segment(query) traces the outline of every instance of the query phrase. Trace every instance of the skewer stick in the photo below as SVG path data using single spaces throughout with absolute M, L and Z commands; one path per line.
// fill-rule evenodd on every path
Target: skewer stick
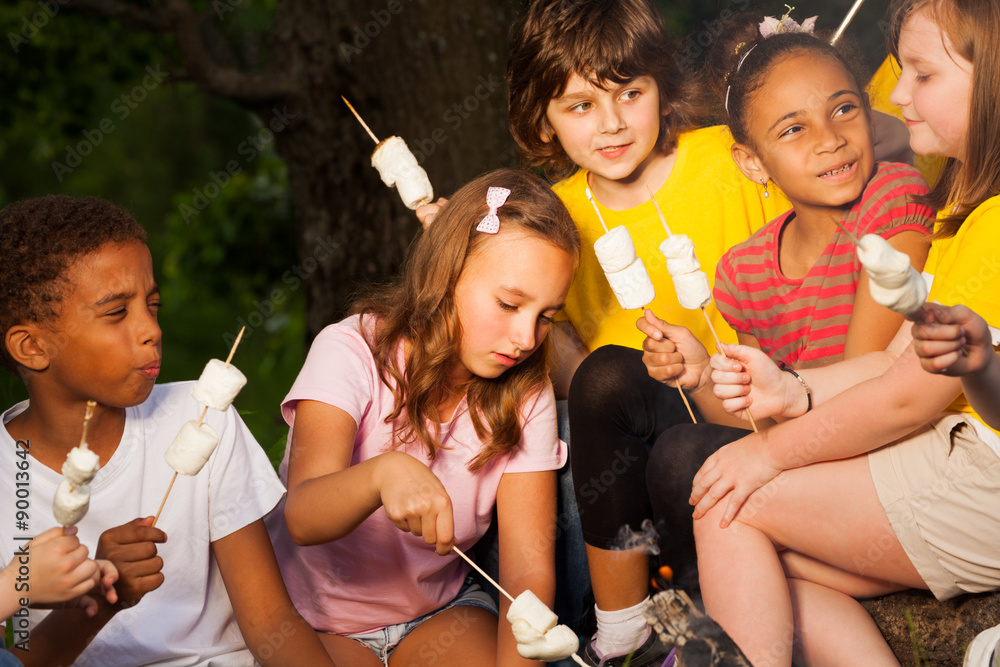
M 152 523 L 153 528 L 156 524 L 168 498 L 178 474 L 177 471 L 175 471 L 170 483 Z M 246 326 L 241 329 L 235 340 L 224 364 L 228 367 L 244 334 Z M 208 407 L 205 406 L 197 421 L 197 425 L 199 428 L 208 412 Z
M 341 98 L 368 134 L 377 145 L 379 140 L 347 99 L 342 95 Z
M 673 235 L 667 223 L 660 207 L 651 189 L 646 184 L 646 188 L 650 196 L 650 199 L 654 206 L 661 222 L 669 238 Z
M 848 230 L 842 225 L 840 221 L 834 220 L 837 227 L 855 243 L 855 245 L 860 245 L 859 239 L 856 235 Z
M 830 45 L 835 45 L 853 19 L 855 15 L 865 0 L 856 0 L 854 4 L 837 30 L 834 34 L 830 41 Z
M 510 601 L 514 603 L 514 598 L 472 560 L 461 550 L 457 546 L 453 546 L 453 551 L 463 559 L 473 568 L 488 581 L 503 595 Z M 570 657 L 580 666 L 587 667 L 586 663 L 574 652 Z
M 152 525 L 152 527 L 155 527 L 161 513 L 169 496 L 171 490 L 177 478 L 178 474 L 175 470 L 172 478 L 167 490 L 154 518 Z
M 721 353 L 722 350 L 721 345 L 722 345 L 717 333 L 705 308 L 703 306 L 701 310 L 715 340 L 717 348 Z M 754 433 L 759 433 L 759 430 L 753 417 L 748 408 L 745 411 Z
M 599 220 L 606 233 L 610 231 L 609 230 L 600 212 L 597 204 L 592 195 L 592 192 L 588 186 L 585 190 L 585 195 L 592 205 Z
M 668 238 L 672 236 L 672 233 L 667 223 L 660 207 L 651 189 L 646 184 L 646 188 L 650 196 L 650 199 L 665 230 Z M 676 386 L 694 424 L 698 423 L 688 400 L 679 382 Z
M 514 602 L 514 598 L 472 560 L 455 545 L 452 550 L 456 553 L 488 581 L 502 594 L 512 602 Z
M 85 449 L 89 447 L 86 439 L 89 427 L 90 420 L 92 419 L 96 406 L 96 401 L 92 400 L 88 400 L 86 403 L 86 407 L 80 443 L 80 447 Z

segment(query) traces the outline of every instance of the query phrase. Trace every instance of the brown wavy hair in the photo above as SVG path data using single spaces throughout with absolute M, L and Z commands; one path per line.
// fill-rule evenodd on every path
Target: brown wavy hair
M 1000 4 L 995 0 L 894 0 L 890 8 L 889 41 L 891 52 L 897 59 L 900 33 L 906 20 L 916 12 L 927 8 L 932 19 L 947 37 L 953 51 L 972 64 L 971 95 L 964 163 L 950 157 L 946 163 L 940 179 L 926 199 L 929 205 L 943 212 L 936 237 L 953 237 L 967 216 L 987 199 L 1000 194 L 1000 111 L 1000 28 Z
M 666 153 L 674 147 L 681 133 L 699 126 L 706 117 L 696 73 L 681 64 L 675 56 L 675 44 L 664 28 L 662 17 L 649 0 L 534 0 L 525 15 L 512 29 L 507 74 L 509 86 L 509 127 L 522 159 L 527 166 L 541 168 L 552 181 L 567 176 L 577 168 L 556 139 L 546 142 L 541 137 L 551 131 L 545 118 L 549 101 L 563 94 L 569 78 L 576 73 L 602 89 L 612 83 L 620 85 L 641 76 L 651 76 L 657 83 L 661 109 L 668 112 L 661 120 L 657 149 Z
M 372 351 L 381 380 L 392 390 L 396 405 L 385 421 L 393 425 L 394 443 L 422 442 L 432 459 L 440 446 L 438 430 L 428 430 L 427 423 L 440 424 L 438 405 L 447 392 L 449 370 L 458 357 L 462 331 L 454 298 L 456 284 L 468 258 L 476 253 L 494 236 L 475 229 L 488 211 L 486 200 L 488 187 L 505 187 L 512 192 L 498 211 L 501 233 L 517 229 L 534 235 L 579 258 L 579 235 L 564 205 L 541 178 L 519 170 L 503 169 L 482 175 L 461 188 L 442 209 L 427 232 L 420 235 L 412 246 L 397 282 L 371 291 L 353 303 L 351 312 L 375 315 L 378 323 L 368 332 L 361 330 Z M 484 447 L 468 466 L 473 472 L 482 468 L 497 457 L 512 451 L 521 441 L 520 408 L 526 399 L 548 385 L 549 342 L 546 338 L 532 355 L 495 379 L 473 377 L 465 388 L 471 419 Z M 404 361 L 399 363 L 399 344 L 406 341 Z

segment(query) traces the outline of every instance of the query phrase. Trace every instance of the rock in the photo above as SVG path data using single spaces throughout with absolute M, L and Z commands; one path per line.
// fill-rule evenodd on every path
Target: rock
M 870 613 L 903 667 L 961 667 L 966 648 L 978 633 L 1000 624 L 1000 592 L 964 596 L 944 602 L 938 601 L 927 591 L 910 590 L 861 602 Z M 678 648 L 678 667 L 742 667 L 750 664 L 739 649 L 718 625 L 695 606 L 685 592 L 679 589 L 667 589 L 655 595 L 645 613 L 647 619 L 664 643 L 674 643 Z

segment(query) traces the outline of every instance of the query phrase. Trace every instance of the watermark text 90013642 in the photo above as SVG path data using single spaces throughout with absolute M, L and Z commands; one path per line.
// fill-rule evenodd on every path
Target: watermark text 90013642
M 17 440 L 15 445 L 17 449 L 15 467 L 15 497 L 14 515 L 16 532 L 13 540 L 21 543 L 14 554 L 11 565 L 17 567 L 17 576 L 15 580 L 15 592 L 19 594 L 18 602 L 19 607 L 11 619 L 15 646 L 22 650 L 28 651 L 29 633 L 30 575 L 30 555 L 26 545 L 32 538 L 29 533 L 30 523 L 30 461 L 29 456 L 30 440 Z

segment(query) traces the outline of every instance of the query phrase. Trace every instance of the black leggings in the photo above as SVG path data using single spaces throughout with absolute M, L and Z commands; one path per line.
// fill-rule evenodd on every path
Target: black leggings
M 649 378 L 640 350 L 616 346 L 603 346 L 589 355 L 574 375 L 569 396 L 572 472 L 585 542 L 600 549 L 610 549 L 620 528 L 625 524 L 637 531 L 645 518 L 661 521 L 661 561 L 674 569 L 678 583 L 683 583 L 695 571 L 694 544 L 689 499 L 693 478 L 705 459 L 719 447 L 746 434 L 746 430 L 705 424 L 695 408 L 699 424 L 695 428 L 676 388 Z

